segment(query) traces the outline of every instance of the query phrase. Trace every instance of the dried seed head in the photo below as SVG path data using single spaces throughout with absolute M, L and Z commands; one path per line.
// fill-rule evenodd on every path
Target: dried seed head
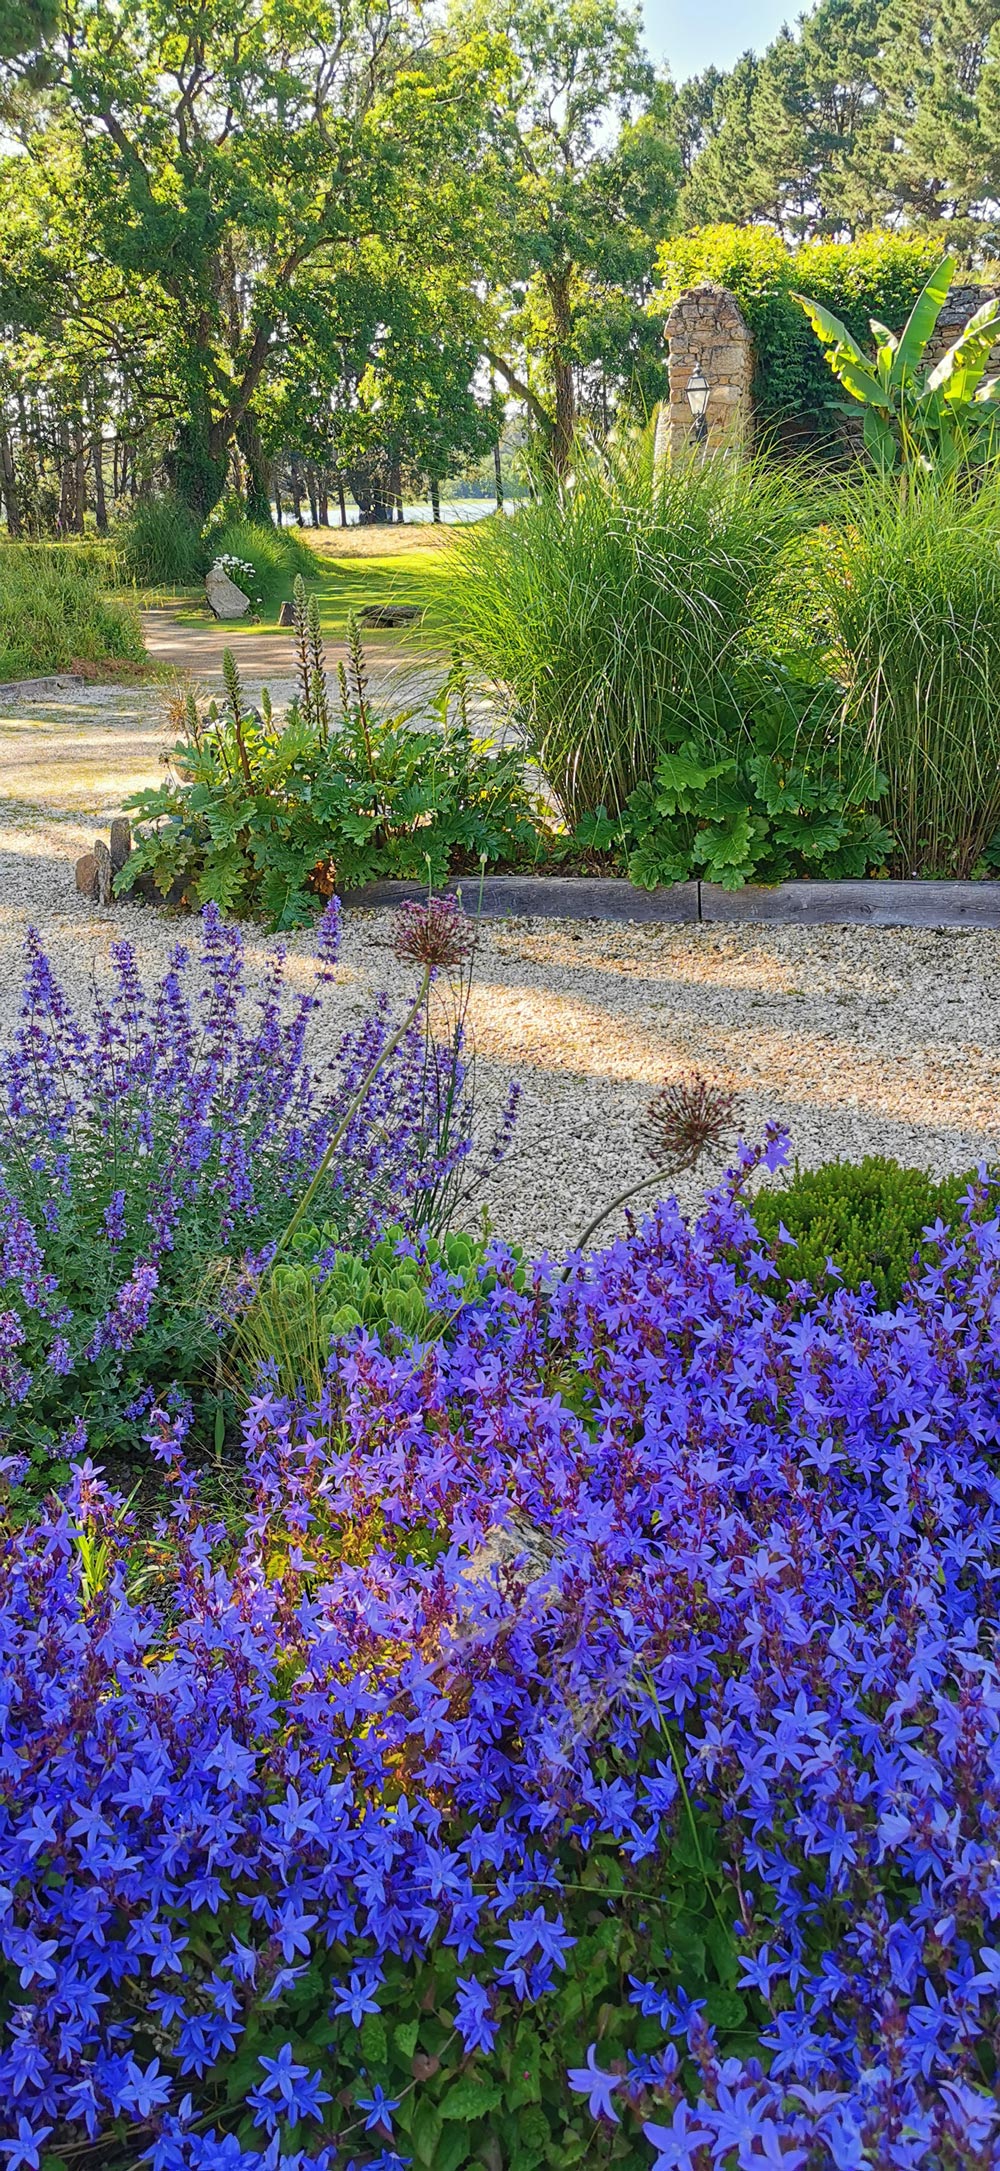
M 397 919 L 394 947 L 395 954 L 401 961 L 414 964 L 424 970 L 457 967 L 470 956 L 474 945 L 474 928 L 455 897 L 445 896 L 431 899 L 426 903 L 413 903 L 402 906 Z
M 706 1151 L 720 1149 L 727 1141 L 738 1119 L 739 1103 L 735 1093 L 696 1073 L 692 1078 L 663 1086 L 648 1105 L 645 1126 L 649 1152 L 656 1165 L 677 1170 L 692 1169 Z

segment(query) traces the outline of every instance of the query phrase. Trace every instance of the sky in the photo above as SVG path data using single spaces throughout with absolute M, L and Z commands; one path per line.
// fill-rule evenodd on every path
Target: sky
M 787 19 L 792 26 L 806 5 L 804 0 L 743 0 L 643 0 L 648 48 L 655 61 L 666 61 L 675 80 L 680 81 L 713 65 L 727 69 L 748 46 L 760 52 Z

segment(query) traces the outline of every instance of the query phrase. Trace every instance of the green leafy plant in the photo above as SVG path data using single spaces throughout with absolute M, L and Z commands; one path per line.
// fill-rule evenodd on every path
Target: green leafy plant
M 317 605 L 296 586 L 297 695 L 284 719 L 276 716 L 265 692 L 259 710 L 249 707 L 232 654 L 225 655 L 226 702 L 200 717 L 192 700 L 186 705 L 184 741 L 172 752 L 173 776 L 159 788 L 138 794 L 128 805 L 139 818 L 137 845 L 124 874 L 127 886 L 148 877 L 157 893 L 189 907 L 214 901 L 231 914 L 261 913 L 276 928 L 307 924 L 332 890 L 349 891 L 384 876 L 419 879 L 438 887 L 452 874 L 532 849 L 538 834 L 518 748 L 498 749 L 471 731 L 463 673 L 454 670 L 435 699 L 436 728 L 418 728 L 412 710 L 382 717 L 373 712 L 361 642 L 352 627 L 349 667 L 340 671 L 339 715 L 330 710 Z
M 834 312 L 802 294 L 792 294 L 810 322 L 835 376 L 863 411 L 864 440 L 877 468 L 885 473 L 901 466 L 904 482 L 915 470 L 950 474 L 972 460 L 983 461 L 995 442 L 998 412 L 996 381 L 985 374 L 1000 326 L 1000 297 L 990 297 L 969 319 L 961 333 L 932 369 L 923 368 L 924 357 L 949 292 L 957 261 L 946 255 L 931 272 L 898 337 L 876 319 L 870 320 L 877 351 L 872 363 Z
M 204 573 L 209 561 L 197 518 L 175 492 L 166 491 L 137 499 L 116 534 L 123 562 L 132 580 L 143 586 L 194 586 Z
M 317 558 L 304 537 L 296 530 L 278 528 L 241 517 L 214 518 L 204 530 L 203 547 L 204 567 L 218 558 L 239 560 L 252 567 L 255 584 L 253 600 L 265 614 L 271 614 L 290 593 L 296 577 L 315 580 L 319 569 Z M 242 588 L 246 583 L 233 575 Z
M 870 1282 L 880 1303 L 887 1308 L 897 1304 L 919 1258 L 934 1256 L 925 1232 L 939 1221 L 951 1228 L 961 1220 L 961 1201 L 975 1181 L 974 1174 L 935 1180 L 922 1170 L 903 1166 L 887 1156 L 867 1156 L 859 1163 L 833 1161 L 813 1170 L 799 1169 L 781 1186 L 759 1192 L 751 1211 L 785 1287 L 801 1280 L 820 1292 L 842 1286 L 855 1291 Z
M 820 875 L 829 879 L 862 876 L 882 860 L 891 841 L 872 808 L 887 782 L 864 752 L 849 752 L 838 726 L 839 691 L 833 685 L 811 683 L 780 664 L 754 666 L 746 716 L 735 715 L 728 741 L 718 751 L 691 737 L 660 757 L 653 784 L 640 787 L 629 800 L 626 863 L 630 879 L 646 888 L 699 876 L 728 888 Z
M 424 1229 L 416 1240 L 400 1224 L 392 1224 L 363 1255 L 356 1249 L 342 1249 L 334 1225 L 307 1223 L 298 1228 L 288 1255 L 264 1280 L 253 1304 L 239 1324 L 234 1339 L 235 1369 L 243 1387 L 252 1386 L 263 1370 L 271 1370 L 281 1391 L 320 1397 L 332 1338 L 364 1326 L 391 1348 L 399 1337 L 427 1342 L 441 1340 L 455 1325 L 466 1303 L 493 1290 L 497 1277 L 486 1265 L 486 1242 L 456 1231 L 438 1237 Z M 524 1272 L 515 1275 L 515 1285 L 524 1286 Z
M 458 537 L 451 595 L 455 623 L 471 661 L 498 685 L 571 826 L 603 805 L 617 818 L 638 786 L 651 784 L 659 759 L 689 737 L 714 745 L 729 727 L 732 705 L 728 681 L 747 651 L 757 616 L 789 542 L 816 519 L 816 491 L 798 473 L 755 462 L 699 461 L 654 469 L 654 432 L 648 428 L 602 450 L 578 444 L 573 475 L 561 492 L 547 491 L 508 519 L 485 520 Z

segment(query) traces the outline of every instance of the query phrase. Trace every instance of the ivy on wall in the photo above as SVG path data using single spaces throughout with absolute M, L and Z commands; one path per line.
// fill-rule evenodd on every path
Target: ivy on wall
M 657 258 L 661 286 L 651 307 L 665 317 L 682 291 L 706 278 L 726 288 L 737 300 L 754 337 L 756 365 L 754 399 L 758 426 L 777 428 L 792 436 L 833 437 L 837 428 L 836 401 L 842 397 L 804 315 L 791 298 L 792 291 L 804 292 L 835 312 L 863 346 L 873 346 L 869 321 L 872 317 L 898 331 L 942 251 L 936 237 L 899 236 L 885 232 L 868 233 L 849 243 L 807 242 L 794 249 L 769 229 L 723 224 L 674 237 L 662 244 Z

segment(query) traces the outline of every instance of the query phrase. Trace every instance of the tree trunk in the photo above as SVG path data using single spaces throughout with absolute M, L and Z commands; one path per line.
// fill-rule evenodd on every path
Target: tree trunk
M 12 442 L 8 431 L 4 428 L 0 433 L 0 484 L 9 532 L 12 538 L 20 537 L 22 529 Z
M 504 493 L 501 462 L 501 449 L 499 441 L 495 441 L 493 450 L 496 505 L 498 511 L 502 509 L 504 504 Z
M 315 473 L 311 465 L 306 472 L 306 486 L 310 508 L 311 524 L 313 528 L 318 527 L 319 523 L 316 490 Z
M 218 447 L 206 395 L 179 427 L 175 444 L 163 462 L 170 483 L 192 512 L 202 521 L 209 517 L 225 488 L 229 465 L 230 441 Z
M 347 528 L 348 520 L 345 496 L 344 484 L 342 476 L 338 475 L 336 485 L 338 497 L 341 528 Z
M 290 463 L 289 470 L 289 487 L 295 523 L 301 527 L 303 523 L 302 512 L 302 496 L 300 471 L 297 458 L 293 458 Z
M 101 535 L 107 535 L 109 526 L 104 474 L 104 449 L 103 428 L 96 411 L 92 415 L 92 432 L 91 447 L 94 470 L 95 513 L 97 532 Z
M 430 499 L 432 510 L 432 519 L 435 524 L 440 524 L 441 520 L 440 497 L 440 489 L 438 477 L 431 477 L 430 482 Z
M 320 525 L 325 528 L 330 525 L 329 518 L 328 486 L 325 478 L 321 478 L 317 487 L 317 496 L 320 519 Z
M 249 406 L 237 428 L 237 442 L 243 455 L 245 471 L 245 495 L 248 519 L 257 525 L 270 526 L 272 522 L 268 465 L 263 449 L 258 419 Z
M 552 465 L 558 478 L 565 474 L 571 455 L 575 430 L 576 410 L 575 386 L 571 353 L 572 327 L 568 273 L 562 271 L 547 275 L 546 285 L 552 313 L 553 333 L 551 354 L 555 397 L 555 417 L 550 449 Z
M 84 437 L 82 415 L 77 420 L 77 437 L 74 455 L 74 474 L 73 517 L 74 533 L 83 534 L 85 525 L 87 452 Z
M 280 486 L 277 471 L 275 471 L 273 483 L 274 512 L 276 525 L 280 530 L 283 524 L 283 511 L 280 493 Z

